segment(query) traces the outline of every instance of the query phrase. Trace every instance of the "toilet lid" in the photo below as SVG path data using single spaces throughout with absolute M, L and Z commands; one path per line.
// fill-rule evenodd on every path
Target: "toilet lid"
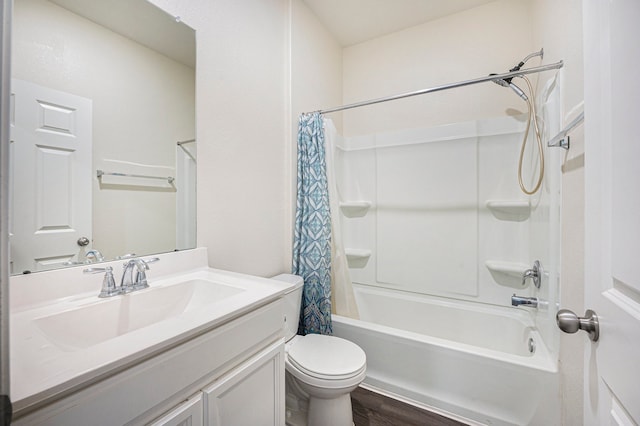
M 362 371 L 366 364 L 366 356 L 363 350 L 355 344 L 347 340 L 332 336 L 309 334 L 298 340 L 290 347 L 288 354 L 289 361 L 296 367 L 307 374 L 315 377 L 333 379 L 338 379 L 355 375 Z

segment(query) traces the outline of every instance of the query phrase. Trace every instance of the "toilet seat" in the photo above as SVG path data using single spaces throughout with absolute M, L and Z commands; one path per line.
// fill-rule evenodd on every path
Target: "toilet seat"
M 286 359 L 286 366 L 289 371 L 300 380 L 319 387 L 332 388 L 350 387 L 353 382 L 361 382 L 366 374 L 366 356 L 363 350 L 355 344 L 347 340 L 332 336 L 310 334 L 305 336 L 296 336 L 289 347 Z

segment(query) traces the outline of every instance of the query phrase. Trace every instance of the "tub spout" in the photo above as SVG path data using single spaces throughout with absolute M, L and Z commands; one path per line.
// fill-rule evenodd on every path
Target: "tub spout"
M 538 299 L 534 297 L 524 297 L 518 296 L 515 294 L 512 295 L 511 302 L 512 306 L 522 306 L 536 308 L 538 307 Z

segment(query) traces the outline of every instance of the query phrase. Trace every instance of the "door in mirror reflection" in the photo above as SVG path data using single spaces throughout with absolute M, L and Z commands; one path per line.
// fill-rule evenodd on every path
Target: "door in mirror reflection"
M 11 215 L 12 219 L 10 261 L 12 273 L 34 272 L 62 266 L 78 257 L 84 248 L 77 243 L 83 237 L 90 241 L 92 237 L 91 224 L 91 203 L 92 101 L 85 98 L 15 79 L 12 82 L 12 121 L 10 138 L 13 161 L 11 181 L 12 189 Z
M 61 212 L 63 206 L 70 207 L 69 194 L 60 189 L 65 185 L 55 180 L 45 180 L 47 212 L 55 216 L 39 236 L 51 236 L 55 231 L 70 237 L 70 229 L 78 228 L 77 220 L 87 219 L 89 229 L 72 239 L 73 247 L 59 246 L 55 254 L 41 253 L 25 247 L 23 257 L 32 263 L 25 266 L 14 265 L 13 273 L 50 269 L 64 265 L 94 262 L 100 259 L 109 260 L 131 253 L 141 256 L 195 247 L 195 161 L 188 157 L 188 171 L 182 172 L 184 160 L 178 141 L 195 140 L 195 32 L 146 0 L 16 0 L 14 4 L 12 44 L 12 78 L 82 98 L 91 99 L 90 150 L 81 168 L 89 174 L 84 179 L 68 178 L 75 184 L 79 179 L 90 186 L 81 192 L 89 203 L 88 210 Z M 40 200 L 33 182 L 30 188 L 13 192 L 13 220 L 28 210 L 33 210 L 25 200 Z M 65 167 L 62 155 L 47 157 L 49 167 Z M 16 156 L 11 163 L 16 173 L 23 170 L 22 159 Z M 87 246 L 80 247 L 75 243 L 81 235 L 91 240 Z M 195 141 L 184 146 L 195 153 Z M 61 220 L 63 214 L 70 215 L 74 222 Z M 96 250 L 101 255 L 85 256 L 91 250 Z M 122 174 L 151 177 L 123 177 Z M 52 103 L 64 107 L 64 102 Z

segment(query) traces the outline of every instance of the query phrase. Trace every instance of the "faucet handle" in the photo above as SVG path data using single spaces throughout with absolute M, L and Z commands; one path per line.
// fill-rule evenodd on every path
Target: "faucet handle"
M 134 253 L 129 253 L 122 255 L 115 258 L 116 260 L 120 260 L 133 258 L 137 255 Z
M 101 262 L 105 260 L 104 257 L 100 251 L 96 249 L 90 249 L 85 255 L 86 263 L 90 263 Z
M 149 287 L 147 280 L 146 274 L 146 270 L 150 269 L 148 265 L 150 263 L 154 263 L 160 260 L 158 257 L 146 259 L 139 258 L 129 261 L 134 263 L 137 269 L 134 281 L 133 282 L 133 290 L 137 290 L 142 289 Z
M 540 289 L 542 277 L 544 272 L 540 263 L 537 259 L 532 268 L 527 270 L 523 273 L 522 282 L 522 286 L 524 287 L 528 278 L 532 279 L 536 288 Z
M 113 268 L 109 266 L 102 268 L 88 268 L 83 270 L 83 273 L 94 274 L 98 273 L 105 272 L 101 291 L 98 297 L 103 298 L 114 296 L 120 294 L 121 290 L 117 288 L 113 274 Z
M 85 269 L 84 268 L 83 273 L 88 274 L 95 274 L 103 272 L 112 271 L 113 268 L 109 266 L 110 267 L 93 268 L 95 267 Z

